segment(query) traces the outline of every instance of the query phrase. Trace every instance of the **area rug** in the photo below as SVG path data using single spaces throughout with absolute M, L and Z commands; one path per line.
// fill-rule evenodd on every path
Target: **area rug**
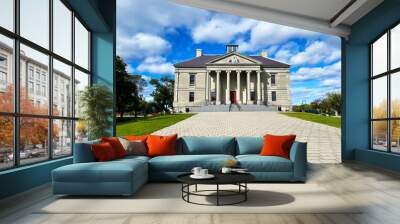
M 316 184 L 283 184 L 279 183 L 267 184 L 249 184 L 248 200 L 240 204 L 223 206 L 209 206 L 190 204 L 182 200 L 181 195 L 181 185 L 174 183 L 151 183 L 146 185 L 138 192 L 134 196 L 128 197 L 74 197 L 68 196 L 60 197 L 56 197 L 55 200 L 41 207 L 36 213 L 69 214 L 98 214 L 153 213 L 263 213 L 360 213 L 360 209 L 358 205 L 347 202 L 335 194 Z M 204 203 L 211 204 L 215 203 L 215 197 L 210 196 L 206 197 L 201 197 L 193 196 L 191 200 L 198 203 Z M 225 197 L 222 202 L 228 203 L 241 198 L 229 197 Z M 205 190 L 215 188 L 215 186 L 206 186 L 202 185 L 198 190 Z

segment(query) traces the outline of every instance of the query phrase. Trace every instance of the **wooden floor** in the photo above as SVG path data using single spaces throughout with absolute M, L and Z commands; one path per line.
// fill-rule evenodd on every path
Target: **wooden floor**
M 70 223 L 76 223 L 135 224 L 181 224 L 216 224 L 223 223 L 236 224 L 241 223 L 246 224 L 267 223 L 271 224 L 278 223 L 302 223 L 306 224 L 321 223 L 363 223 L 396 224 L 400 223 L 400 174 L 393 173 L 359 164 L 355 163 L 345 163 L 347 164 L 327 165 L 310 165 L 309 176 L 309 181 L 321 185 L 350 203 L 353 201 L 362 202 L 366 204 L 361 213 L 353 214 L 235 214 L 123 214 L 35 214 L 34 212 L 37 208 L 55 199 L 51 193 L 49 186 L 44 186 L 34 190 L 0 202 L 0 223 L 27 223 L 31 224 Z

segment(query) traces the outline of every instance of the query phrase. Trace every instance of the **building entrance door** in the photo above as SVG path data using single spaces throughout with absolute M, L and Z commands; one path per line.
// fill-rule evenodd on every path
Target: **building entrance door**
M 236 104 L 237 102 L 236 95 L 236 91 L 230 91 L 230 100 L 232 104 Z

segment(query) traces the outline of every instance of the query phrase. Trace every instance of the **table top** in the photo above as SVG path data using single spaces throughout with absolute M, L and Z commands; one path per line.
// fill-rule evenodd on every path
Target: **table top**
M 248 173 L 229 173 L 225 174 L 219 173 L 212 173 L 215 177 L 211 179 L 194 179 L 190 177 L 191 173 L 187 173 L 187 174 L 178 175 L 177 180 L 183 183 L 190 184 L 227 184 L 246 183 L 251 182 L 255 180 L 254 176 Z

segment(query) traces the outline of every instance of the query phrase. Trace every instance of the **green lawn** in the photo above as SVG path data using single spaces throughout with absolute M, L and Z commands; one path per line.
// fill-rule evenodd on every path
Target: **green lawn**
M 130 135 L 143 135 L 150 134 L 156 131 L 161 129 L 172 125 L 178 122 L 187 119 L 195 114 L 175 114 L 173 115 L 163 115 L 152 117 L 143 118 L 139 118 L 117 122 L 117 136 Z
M 341 127 L 341 118 L 339 117 L 332 117 L 315 114 L 302 112 L 286 112 L 281 114 L 288 116 L 297 118 L 317 123 L 323 124 L 334 127 L 339 128 Z

